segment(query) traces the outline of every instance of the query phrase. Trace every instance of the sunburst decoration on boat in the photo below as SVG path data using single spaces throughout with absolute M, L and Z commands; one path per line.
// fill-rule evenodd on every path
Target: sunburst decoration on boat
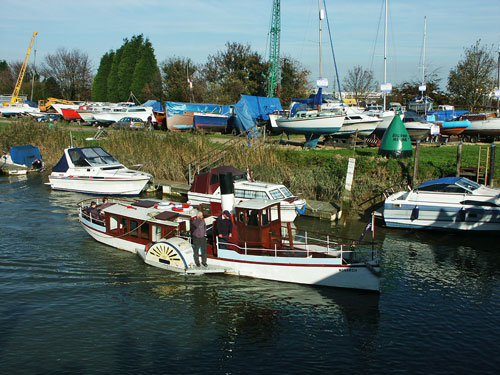
M 148 257 L 154 257 L 157 262 L 174 267 L 183 269 L 185 268 L 183 260 L 175 248 L 165 243 L 157 243 L 150 248 L 148 252 Z

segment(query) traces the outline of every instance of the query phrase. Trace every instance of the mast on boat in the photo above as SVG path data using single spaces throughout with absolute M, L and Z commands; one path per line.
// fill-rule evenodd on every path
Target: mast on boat
M 385 19 L 384 40 L 384 84 L 387 84 L 387 41 L 388 27 L 387 23 L 388 15 L 388 0 L 385 0 Z M 383 92 L 383 108 L 385 112 L 386 110 L 386 92 Z
M 324 11 L 322 7 L 321 6 L 321 0 L 318 0 L 319 21 L 319 77 L 322 78 L 322 20 L 324 17 Z
M 424 102 L 424 114 L 427 115 L 427 97 L 425 94 L 426 89 L 425 84 L 425 71 L 426 51 L 426 16 L 424 16 L 424 24 L 423 45 L 423 50 L 422 71 L 422 81 L 421 90 Z

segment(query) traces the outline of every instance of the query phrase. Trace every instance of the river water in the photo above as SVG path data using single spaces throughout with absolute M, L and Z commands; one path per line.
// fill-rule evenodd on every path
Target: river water
M 427 374 L 497 373 L 500 362 L 500 255 L 499 236 L 443 234 L 377 228 L 376 236 L 382 259 L 383 282 L 380 294 L 312 287 L 221 275 L 185 276 L 147 266 L 135 255 L 102 245 L 86 234 L 77 221 L 75 204 L 83 195 L 50 191 L 40 175 L 21 178 L 0 177 L 0 373 L 45 374 L 71 373 L 136 374 L 244 374 L 257 373 L 302 374 L 339 373 L 343 371 L 372 374 L 417 373 Z M 300 224 L 331 230 L 336 233 L 358 237 L 365 224 L 351 219 L 343 226 L 302 218 Z

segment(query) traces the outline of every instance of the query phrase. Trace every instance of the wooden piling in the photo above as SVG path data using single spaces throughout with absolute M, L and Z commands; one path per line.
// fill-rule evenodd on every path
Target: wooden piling
M 462 149 L 463 143 L 461 142 L 458 143 L 457 151 L 456 170 L 456 177 L 460 177 L 461 160 L 462 154 Z
M 418 173 L 419 155 L 420 149 L 420 140 L 417 140 L 416 142 L 416 146 L 414 160 L 413 176 L 412 181 L 412 188 L 414 188 L 415 187 L 417 183 Z
M 490 159 L 489 166 L 489 187 L 493 187 L 494 185 L 494 180 L 495 156 L 496 146 L 493 142 L 491 145 Z

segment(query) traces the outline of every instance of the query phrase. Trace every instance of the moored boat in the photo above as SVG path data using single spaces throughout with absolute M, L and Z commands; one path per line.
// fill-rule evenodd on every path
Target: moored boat
M 402 191 L 391 195 L 385 200 L 383 214 L 385 222 L 388 227 L 394 227 L 414 229 L 427 229 L 473 231 L 500 231 L 500 190 L 486 187 L 463 177 L 446 177 L 436 180 L 428 181 L 408 192 Z
M 0 171 L 9 174 L 14 175 L 25 174 L 29 172 L 43 170 L 44 165 L 40 151 L 37 147 L 28 144 L 28 145 L 13 146 L 8 152 L 4 153 L 0 158 Z
M 284 222 L 293 222 L 298 214 L 302 214 L 305 212 L 306 202 L 294 195 L 283 185 L 258 181 L 254 181 L 248 177 L 246 172 L 237 169 L 231 166 L 221 166 L 212 169 L 207 172 L 194 175 L 194 180 L 188 193 L 188 203 L 195 205 L 216 203 L 221 205 L 222 199 L 220 180 L 220 175 L 224 173 L 231 173 L 233 177 L 233 184 L 235 197 L 236 201 L 244 201 L 256 198 L 280 200 L 281 220 Z
M 292 229 L 290 225 L 282 226 L 278 201 L 257 199 L 238 203 L 234 207 L 232 238 L 229 243 L 220 244 L 216 235 L 215 216 L 210 216 L 205 219 L 208 228 L 207 255 L 207 267 L 198 267 L 194 265 L 192 248 L 189 240 L 188 219 L 177 213 L 163 212 L 155 208 L 153 203 L 149 208 L 143 205 L 116 203 L 102 209 L 100 218 L 87 212 L 85 207 L 88 202 L 79 202 L 79 221 L 87 232 L 96 240 L 111 246 L 137 253 L 147 264 L 172 271 L 184 273 L 223 273 L 284 282 L 378 291 L 380 287 L 380 269 L 373 243 L 343 239 L 328 235 Z
M 49 184 L 52 189 L 78 192 L 91 194 L 112 195 L 137 195 L 141 193 L 152 179 L 152 175 L 142 172 L 128 169 L 103 149 L 100 147 L 75 147 L 65 149 L 61 158 L 54 168 L 49 176 Z

